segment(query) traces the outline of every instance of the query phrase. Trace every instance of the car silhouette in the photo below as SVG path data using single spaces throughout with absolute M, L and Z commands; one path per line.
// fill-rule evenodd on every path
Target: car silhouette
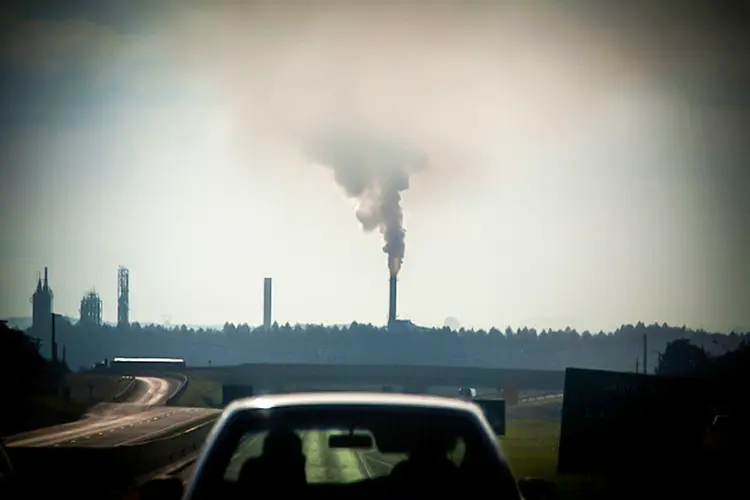
M 150 495 L 142 494 L 142 499 L 152 496 L 164 499 L 207 500 L 243 498 L 262 493 L 306 495 L 322 498 L 372 498 L 431 497 L 453 492 L 485 494 L 488 490 L 501 499 L 512 500 L 548 498 L 554 487 L 538 480 L 516 481 L 491 426 L 479 406 L 459 399 L 420 395 L 339 392 L 263 396 L 237 400 L 227 407 L 211 431 L 185 492 L 180 481 L 173 478 L 162 479 L 162 487 L 149 485 Z

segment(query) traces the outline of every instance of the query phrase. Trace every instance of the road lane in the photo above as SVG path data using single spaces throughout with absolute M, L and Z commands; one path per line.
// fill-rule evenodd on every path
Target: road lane
M 67 441 L 57 442 L 52 446 L 61 447 L 75 446 L 98 447 L 107 447 L 124 446 L 139 443 L 167 435 L 172 432 L 176 432 L 180 429 L 186 429 L 203 422 L 218 418 L 220 412 L 213 410 L 194 408 L 166 408 L 134 415 L 140 419 L 119 422 L 117 427 L 113 427 L 93 433 L 77 437 Z
M 66 447 L 71 446 L 120 446 L 144 441 L 191 424 L 209 420 L 218 417 L 219 413 L 216 409 L 161 407 L 127 416 L 96 420 L 85 426 L 8 442 L 8 446 L 31 446 L 35 447 L 46 446 Z
M 141 405 L 148 407 L 152 406 L 165 404 L 169 398 L 179 387 L 179 382 L 173 380 L 154 377 L 136 377 L 137 383 L 141 384 L 143 388 L 135 393 L 132 398 L 127 401 L 127 403 Z
M 115 446 L 135 443 L 161 434 L 166 430 L 174 429 L 218 415 L 219 411 L 199 408 L 182 408 L 161 406 L 181 387 L 179 381 L 154 377 L 136 377 L 136 382 L 141 386 L 126 403 L 105 403 L 98 405 L 82 420 L 39 430 L 19 436 L 11 437 L 7 440 L 8 446 Z
M 332 432 L 320 431 L 312 431 L 303 433 L 303 452 L 306 457 L 306 475 L 308 483 L 350 483 L 368 478 L 370 475 L 357 451 L 348 449 L 329 449 L 328 444 L 328 439 Z

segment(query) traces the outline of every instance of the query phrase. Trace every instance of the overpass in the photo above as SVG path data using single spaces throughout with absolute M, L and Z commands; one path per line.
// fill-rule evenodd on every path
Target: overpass
M 565 371 L 514 369 L 416 365 L 360 365 L 338 364 L 244 364 L 244 365 L 210 368 L 189 368 L 184 371 L 188 374 L 202 375 L 225 384 L 243 384 L 266 388 L 281 389 L 286 385 L 294 385 L 298 387 L 329 384 L 356 384 L 402 386 L 405 392 L 424 393 L 429 386 L 480 387 L 494 388 L 501 390 L 510 384 L 522 391 L 536 390 L 545 391 L 562 391 L 564 387 Z

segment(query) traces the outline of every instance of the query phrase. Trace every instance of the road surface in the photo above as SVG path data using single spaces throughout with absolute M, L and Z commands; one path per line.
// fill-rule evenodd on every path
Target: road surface
M 40 447 L 47 446 L 121 446 L 143 441 L 206 419 L 219 413 L 215 410 L 196 408 L 167 407 L 162 405 L 181 387 L 178 381 L 153 377 L 136 377 L 136 382 L 139 386 L 129 400 L 123 403 L 103 403 L 95 406 L 83 420 L 50 427 L 11 437 L 6 440 L 8 446 Z
M 179 388 L 179 384 L 173 380 L 153 377 L 135 377 L 136 382 L 140 387 L 131 398 L 128 402 L 132 404 L 137 404 L 149 407 L 150 406 L 165 404 L 171 395 L 173 395 Z

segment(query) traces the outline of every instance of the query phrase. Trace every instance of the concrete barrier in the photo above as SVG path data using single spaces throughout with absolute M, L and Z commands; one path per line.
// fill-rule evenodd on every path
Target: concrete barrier
M 177 435 L 163 438 L 158 438 L 134 445 L 120 448 L 128 459 L 127 462 L 131 464 L 130 471 L 133 478 L 158 470 L 185 458 L 189 455 L 200 451 L 215 422 L 213 421 L 198 424 L 193 427 L 182 432 Z

